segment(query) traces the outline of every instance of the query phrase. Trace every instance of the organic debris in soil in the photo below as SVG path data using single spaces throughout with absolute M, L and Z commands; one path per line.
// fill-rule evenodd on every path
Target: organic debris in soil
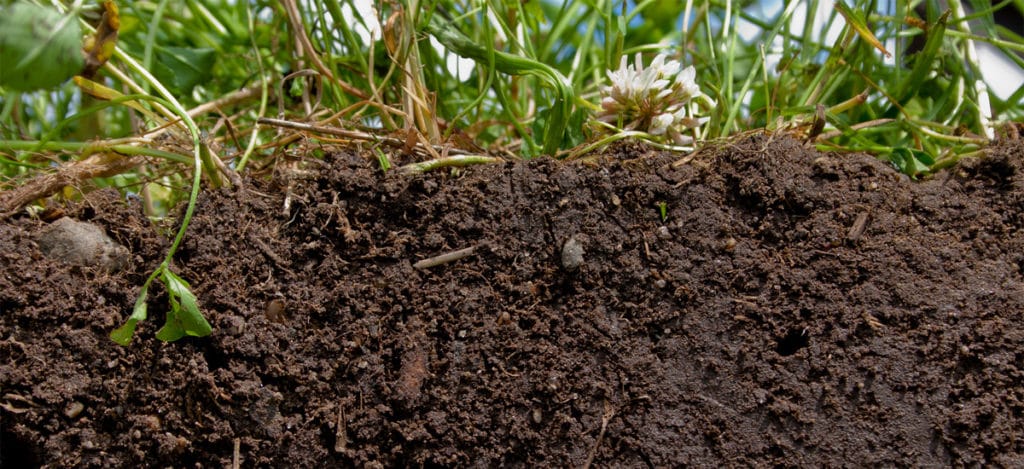
M 0 223 L 0 459 L 5 467 L 36 465 L 89 467 L 146 466 L 450 466 L 843 466 L 1024 465 L 1024 303 L 1022 227 L 1024 146 L 1012 141 L 925 182 L 913 182 L 869 156 L 817 153 L 786 137 L 752 136 L 703 152 L 690 164 L 672 170 L 671 157 L 626 144 L 595 166 L 542 159 L 414 176 L 378 173 L 370 159 L 344 152 L 306 163 L 317 175 L 251 182 L 236 192 L 206 193 L 173 268 L 191 284 L 215 330 L 211 337 L 164 344 L 152 338 L 166 308 L 165 294 L 150 294 L 150 316 L 128 349 L 113 344 L 107 335 L 129 313 L 142 280 L 158 263 L 164 246 L 136 209 L 105 196 L 72 215 L 101 226 L 132 253 L 128 267 L 115 274 L 47 259 L 32 240 L 45 224 L 26 219 Z

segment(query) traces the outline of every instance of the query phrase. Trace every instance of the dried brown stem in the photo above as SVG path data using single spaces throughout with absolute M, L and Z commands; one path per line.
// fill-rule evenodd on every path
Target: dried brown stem
M 0 220 L 8 218 L 23 207 L 36 200 L 55 194 L 67 185 L 76 185 L 85 180 L 98 177 L 107 177 L 125 172 L 141 163 L 141 158 L 130 157 L 110 152 L 105 152 L 93 155 L 83 160 L 59 168 L 56 172 L 41 175 L 34 178 L 24 185 L 0 194 Z
M 258 118 L 257 123 L 290 129 L 310 132 L 341 137 L 353 140 L 372 142 L 379 142 L 392 147 L 399 148 L 403 148 L 407 145 L 405 140 L 393 137 L 377 135 L 372 133 L 304 123 L 271 118 Z M 440 145 L 433 145 L 429 148 L 437 152 L 446 152 L 451 155 L 470 155 L 471 153 L 455 148 L 447 147 Z
M 582 467 L 585 469 L 589 469 L 595 459 L 597 451 L 605 435 L 609 423 L 616 413 L 616 410 L 611 403 L 606 400 L 604 402 L 604 412 L 602 416 L 600 432 L 593 446 L 590 451 L 587 459 Z
M 476 248 L 476 246 L 470 247 L 454 251 L 419 261 L 412 265 L 417 269 L 425 269 L 441 265 L 459 260 L 472 255 Z

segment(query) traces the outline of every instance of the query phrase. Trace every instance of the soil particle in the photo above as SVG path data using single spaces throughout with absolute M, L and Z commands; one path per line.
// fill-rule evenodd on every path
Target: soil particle
M 114 345 L 107 334 L 130 313 L 143 278 L 160 262 L 165 242 L 132 205 L 104 192 L 68 213 L 99 226 L 132 252 L 125 269 L 113 274 L 48 259 L 33 240 L 46 225 L 25 218 L 0 222 L 0 463 L 5 467 L 229 466 L 236 447 L 245 467 L 527 466 L 659 467 L 666 466 L 916 466 L 1019 466 L 1024 458 L 1024 357 L 1024 146 L 1012 140 L 929 180 L 914 182 L 867 155 L 821 154 L 785 137 L 753 136 L 702 151 L 691 163 L 673 170 L 674 157 L 633 144 L 619 145 L 596 165 L 539 160 L 415 176 L 379 173 L 371 158 L 339 151 L 309 165 L 317 175 L 290 184 L 250 180 L 237 192 L 205 192 L 173 268 L 190 283 L 215 331 L 211 337 L 164 344 L 152 338 L 166 311 L 166 294 L 155 286 L 148 303 L 150 317 L 128 349 Z M 413 264 L 472 247 L 472 254 L 417 269 Z M 575 270 L 564 261 L 569 239 L 582 243 Z

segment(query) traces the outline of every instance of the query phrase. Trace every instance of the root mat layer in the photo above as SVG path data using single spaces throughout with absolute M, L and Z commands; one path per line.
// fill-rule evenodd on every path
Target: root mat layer
M 1024 465 L 1024 147 L 1018 141 L 997 145 L 986 159 L 970 161 L 918 183 L 865 155 L 820 154 L 786 138 L 754 136 L 703 153 L 676 169 L 672 157 L 625 145 L 598 164 L 561 163 L 546 159 L 413 176 L 379 172 L 371 159 L 341 152 L 306 164 L 306 169 L 203 196 L 173 270 L 189 281 L 215 333 L 166 345 L 153 337 L 167 310 L 167 293 L 158 285 L 149 294 L 149 317 L 127 349 L 112 343 L 107 334 L 125 319 L 147 274 L 158 265 L 168 243 L 134 206 L 109 193 L 95 193 L 67 214 L 100 226 L 131 253 L 127 268 L 117 274 L 45 258 L 33 239 L 47 224 L 24 217 L 0 223 L 0 466 L 80 467 L 248 467 L 517 466 L 521 467 L 842 466 Z M 454 261 L 436 257 L 470 248 Z

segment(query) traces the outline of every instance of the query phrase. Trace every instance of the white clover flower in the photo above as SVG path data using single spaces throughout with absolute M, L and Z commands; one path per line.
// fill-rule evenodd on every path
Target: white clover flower
M 621 124 L 624 130 L 639 130 L 654 135 L 667 135 L 674 143 L 685 144 L 692 140 L 681 135 L 687 129 L 696 128 L 708 119 L 693 117 L 691 102 L 694 98 L 701 97 L 705 103 L 714 103 L 702 93 L 696 82 L 696 72 L 693 66 L 683 67 L 678 60 L 667 60 L 666 54 L 658 54 L 648 67 L 644 68 L 642 57 L 638 52 L 632 65 L 623 57 L 617 70 L 609 70 L 608 75 L 611 85 L 602 87 L 602 109 L 597 120 L 615 125 Z

